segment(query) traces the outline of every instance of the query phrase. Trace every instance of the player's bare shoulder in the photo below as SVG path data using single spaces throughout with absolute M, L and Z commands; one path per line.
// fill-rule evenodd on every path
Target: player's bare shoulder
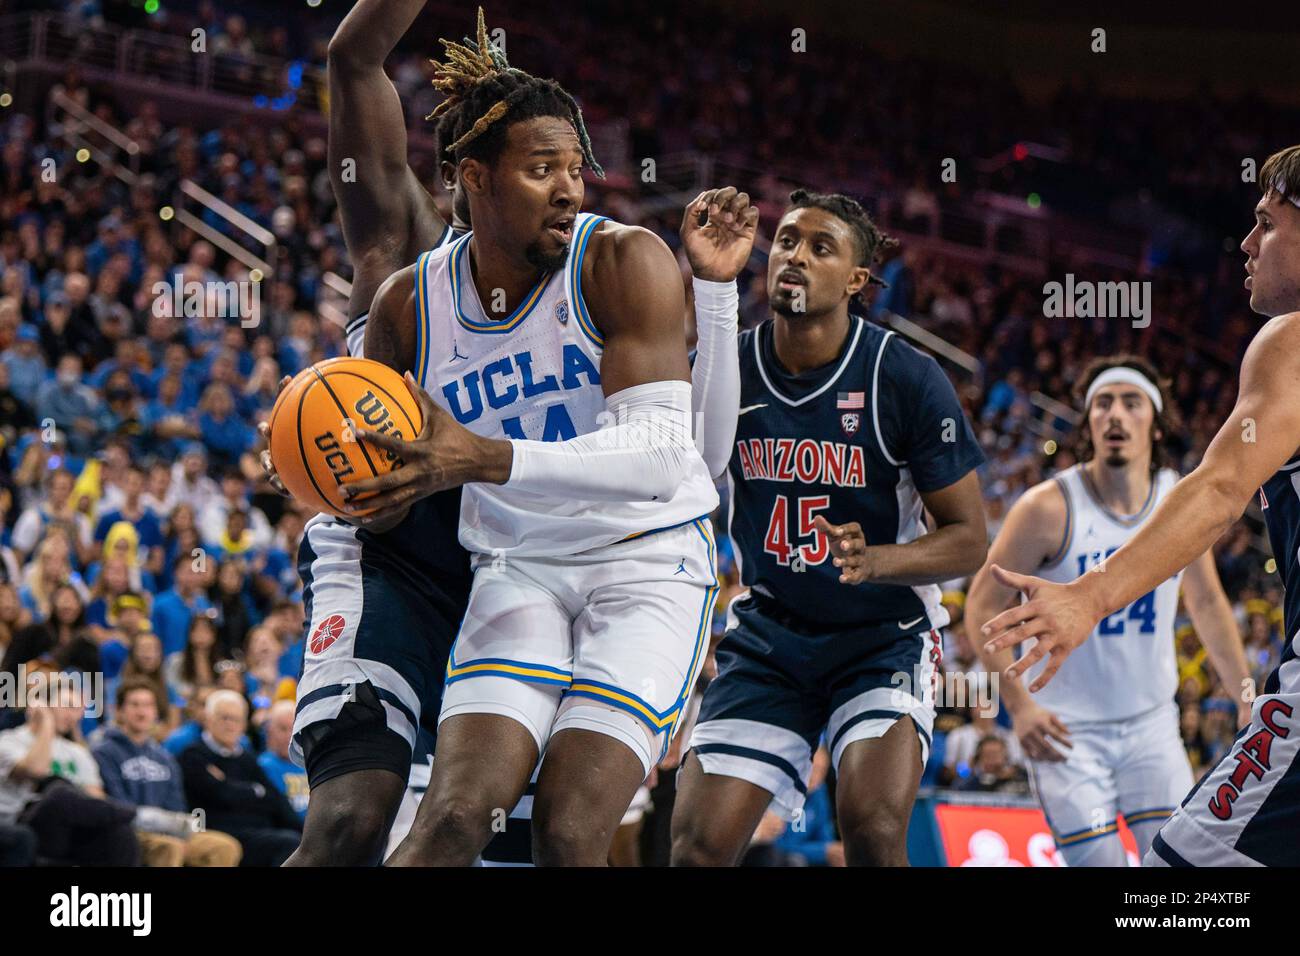
M 1063 536 L 1068 532 L 1069 516 L 1069 505 L 1064 488 L 1057 479 L 1048 479 L 1032 487 L 1021 496 L 1010 509 L 999 536 L 1015 535 L 1019 549 L 1026 549 L 1032 545 L 1044 562 L 1061 551 Z
M 1283 361 L 1300 365 L 1300 312 L 1292 312 L 1273 317 L 1262 326 L 1252 341 L 1247 353 L 1250 357 Z
M 417 274 L 421 262 L 417 261 L 393 273 L 381 283 L 374 297 L 366 326 L 364 354 L 401 372 L 412 370 L 416 357 L 417 323 L 419 319 L 416 300 Z
M 616 322 L 628 311 L 623 307 L 632 300 L 651 295 L 681 293 L 682 286 L 676 260 L 666 243 L 651 230 L 606 219 L 594 227 L 583 250 L 581 276 L 583 295 L 592 311 L 604 322 Z

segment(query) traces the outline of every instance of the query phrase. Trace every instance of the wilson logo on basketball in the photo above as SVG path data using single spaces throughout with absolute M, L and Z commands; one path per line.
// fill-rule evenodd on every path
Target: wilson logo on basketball
M 343 616 L 334 614 L 321 621 L 314 632 L 309 643 L 310 649 L 313 654 L 321 654 L 341 636 L 345 626 L 345 620 Z
M 380 398 L 370 391 L 355 402 L 354 408 L 369 428 L 381 434 L 389 434 L 396 439 L 404 439 L 401 429 L 397 427 L 391 414 Z M 384 451 L 385 457 L 396 466 L 401 464 L 401 460 L 394 452 Z

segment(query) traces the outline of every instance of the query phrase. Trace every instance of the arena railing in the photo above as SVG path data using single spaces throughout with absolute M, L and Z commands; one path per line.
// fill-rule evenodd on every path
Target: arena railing
M 187 178 L 181 181 L 172 208 L 176 220 L 228 254 L 253 272 L 255 280 L 270 274 L 276 239 L 271 232 Z M 71 97 L 56 89 L 49 98 L 48 127 L 55 138 L 76 149 L 86 149 L 92 158 L 129 187 L 138 183 L 139 144 L 116 127 L 92 113 Z M 245 242 L 236 241 L 222 229 L 215 228 L 202 218 L 205 212 L 210 213 Z M 198 215 L 184 206 L 186 198 L 201 207 Z
M 217 37 L 202 37 L 203 50 L 194 51 L 195 39 L 139 29 L 126 29 L 103 23 L 90 24 L 74 16 L 47 14 L 16 14 L 0 19 L 0 54 L 64 68 L 75 66 L 89 77 L 111 75 L 140 77 L 165 84 L 174 91 L 178 88 L 229 95 L 254 100 L 254 104 L 277 108 L 295 104 L 319 111 L 323 105 L 325 67 L 256 54 L 238 54 L 220 51 Z
M 47 126 L 54 137 L 77 149 L 86 149 L 92 158 L 128 185 L 135 185 L 138 177 L 140 147 L 138 143 L 109 123 L 92 113 L 61 90 L 54 90 L 50 96 L 47 114 Z
M 254 280 L 271 275 L 273 270 L 269 260 L 273 258 L 276 241 L 274 234 L 191 180 L 185 179 L 179 183 L 174 212 L 177 220 L 220 248 L 255 273 Z M 260 256 L 219 229 L 215 228 L 182 205 L 184 199 L 191 199 L 204 210 L 216 216 L 250 244 L 262 250 Z

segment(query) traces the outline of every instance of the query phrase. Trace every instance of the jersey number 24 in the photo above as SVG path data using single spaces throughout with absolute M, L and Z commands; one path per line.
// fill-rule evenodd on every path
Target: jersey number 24
M 1151 634 L 1155 632 L 1155 590 L 1138 599 L 1132 604 L 1103 619 L 1098 626 L 1097 631 L 1100 636 L 1120 636 L 1124 634 L 1127 620 L 1138 621 L 1138 634 Z M 1088 572 L 1091 558 L 1094 567 L 1103 557 L 1096 551 L 1089 555 L 1078 555 L 1079 576 Z M 1104 554 L 1107 558 L 1118 549 L 1111 548 Z

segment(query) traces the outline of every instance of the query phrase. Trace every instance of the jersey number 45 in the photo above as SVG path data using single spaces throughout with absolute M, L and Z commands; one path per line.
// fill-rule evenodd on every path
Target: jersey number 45
M 798 521 L 797 535 L 801 540 L 812 536 L 812 542 L 792 545 L 789 532 L 790 512 L 789 499 L 784 495 L 778 495 L 775 500 L 764 542 L 764 551 L 772 555 L 781 566 L 789 566 L 796 555 L 805 567 L 825 562 L 830 553 L 829 540 L 814 528 L 815 513 L 829 508 L 829 495 L 799 497 L 796 501 Z

